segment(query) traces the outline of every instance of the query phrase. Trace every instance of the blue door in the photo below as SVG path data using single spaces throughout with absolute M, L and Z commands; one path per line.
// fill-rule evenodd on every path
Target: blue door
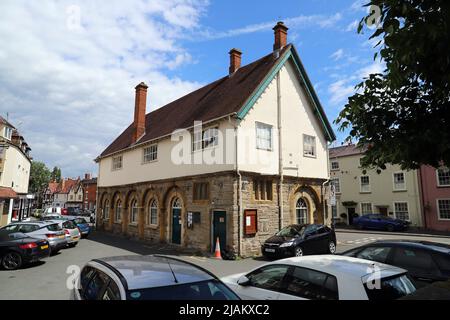
M 226 212 L 224 211 L 214 211 L 213 230 L 213 252 L 216 248 L 217 237 L 219 240 L 221 251 L 223 251 L 226 249 L 227 237 L 226 239 L 227 234 L 227 230 L 226 225 L 227 225 L 226 216 Z
M 172 243 L 177 244 L 181 244 L 181 229 L 182 225 L 181 222 L 181 214 L 182 210 L 181 205 L 179 199 L 175 199 L 172 206 Z

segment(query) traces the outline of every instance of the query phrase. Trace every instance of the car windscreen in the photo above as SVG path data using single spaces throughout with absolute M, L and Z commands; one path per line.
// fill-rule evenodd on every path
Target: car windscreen
M 76 228 L 76 224 L 72 221 L 68 220 L 70 221 L 66 221 L 63 223 L 63 227 L 67 229 L 74 229 Z
M 286 237 L 294 237 L 298 235 L 302 235 L 304 232 L 306 228 L 304 226 L 299 229 L 292 227 L 287 227 L 283 229 L 276 234 L 277 236 Z
M 85 220 L 82 218 L 79 218 L 72 220 L 75 224 L 79 225 L 80 224 L 85 224 L 87 223 L 86 220 Z
M 209 280 L 207 281 L 162 287 L 144 289 L 134 290 L 129 290 L 127 293 L 127 300 L 223 300 L 240 300 L 238 296 L 218 280 Z
M 369 300 L 395 300 L 413 293 L 417 290 L 409 278 L 405 275 L 399 275 L 397 276 L 381 279 L 375 279 L 364 284 L 365 289 Z
M 61 231 L 62 229 L 60 225 L 58 224 L 50 224 L 52 225 L 48 225 L 47 228 L 50 231 Z

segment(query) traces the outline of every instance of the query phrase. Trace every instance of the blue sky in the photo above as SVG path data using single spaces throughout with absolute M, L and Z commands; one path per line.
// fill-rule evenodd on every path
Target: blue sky
M 75 1 L 57 0 L 28 1 L 24 0 L 2 0 L 0 4 L 0 40 L 4 45 L 0 49 L 0 114 L 9 113 L 10 121 L 16 124 L 33 149 L 34 159 L 43 161 L 49 166 L 62 166 L 63 175 L 75 177 L 90 172 L 96 174 L 97 168 L 93 160 L 133 119 L 134 85 L 142 81 L 149 83 L 149 112 L 195 89 L 227 74 L 229 60 L 228 51 L 235 46 L 243 51 L 243 64 L 249 63 L 269 53 L 273 44 L 273 24 L 282 19 L 289 28 L 289 41 L 296 46 L 330 120 L 334 120 L 345 104 L 346 98 L 354 92 L 354 86 L 370 73 L 382 71 L 382 64 L 373 61 L 373 44 L 368 41 L 369 33 L 360 36 L 356 32 L 356 24 L 366 13 L 362 0 L 342 0 L 338 1 L 310 0 L 261 1 L 154 0 L 110 1 L 106 7 L 102 1 L 82 0 Z M 345 135 L 336 131 L 339 145 Z

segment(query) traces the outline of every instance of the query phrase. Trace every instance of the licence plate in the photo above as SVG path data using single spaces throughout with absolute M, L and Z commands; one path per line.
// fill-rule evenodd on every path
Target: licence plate
M 42 251 L 43 250 L 50 248 L 49 247 L 49 245 L 45 245 L 40 247 Z
M 65 237 L 65 235 L 61 235 L 57 237 L 60 239 L 64 239 Z
M 79 237 L 73 237 L 73 240 L 79 240 Z
M 267 248 L 266 247 L 265 252 L 274 253 L 275 253 L 276 250 L 274 249 L 269 249 Z

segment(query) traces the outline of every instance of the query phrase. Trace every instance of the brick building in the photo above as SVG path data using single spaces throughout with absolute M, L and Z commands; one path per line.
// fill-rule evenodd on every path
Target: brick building
M 97 178 L 93 178 L 88 172 L 86 175 L 85 173 L 85 178 L 81 181 L 83 188 L 84 192 L 83 199 L 83 207 L 82 205 L 83 210 L 95 211 L 96 209 L 97 193 Z
M 116 139 L 111 143 L 97 159 L 99 168 L 97 228 L 149 241 L 158 241 L 205 251 L 214 251 L 215 239 L 220 238 L 222 248 L 227 247 L 244 256 L 260 253 L 260 243 L 282 227 L 294 223 L 329 222 L 330 218 L 324 209 L 324 185 L 329 177 L 328 142 L 333 141 L 335 136 L 305 71 L 295 47 L 287 42 L 287 28 L 282 22 L 275 26 L 275 41 L 272 53 L 241 68 L 242 53 L 236 49 L 231 49 L 229 74 L 220 79 L 146 115 L 147 85 L 141 83 L 136 88 L 134 122 Z

